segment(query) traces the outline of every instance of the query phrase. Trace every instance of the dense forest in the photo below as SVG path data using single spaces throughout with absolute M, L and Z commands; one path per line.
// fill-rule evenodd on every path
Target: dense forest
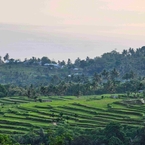
M 48 84 L 53 82 L 56 77 L 58 81 L 55 83 L 59 82 L 59 79 L 64 80 L 69 76 L 70 77 L 77 76 L 81 76 L 82 75 L 86 77 L 90 77 L 94 75 L 95 73 L 100 74 L 104 71 L 110 72 L 111 70 L 116 69 L 119 73 L 119 79 L 130 79 L 131 76 L 128 74 L 132 73 L 132 75 L 136 74 L 138 76 L 143 77 L 145 73 L 145 69 L 144 71 L 145 65 L 144 66 L 145 58 L 145 47 L 143 47 L 135 50 L 132 48 L 128 49 L 130 50 L 123 50 L 122 54 L 114 50 L 110 52 L 106 53 L 105 53 L 100 57 L 95 57 L 94 59 L 87 57 L 84 61 L 79 58 L 77 58 L 73 63 L 69 58 L 67 62 L 63 61 L 65 60 L 56 62 L 54 60 L 50 60 L 49 58 L 45 56 L 41 58 L 37 58 L 33 57 L 29 59 L 26 59 L 23 61 L 10 58 L 9 54 L 6 54 L 2 60 L 2 56 L 0 59 L 1 69 L 1 76 L 0 83 L 12 83 L 20 85 L 35 84 L 36 82 L 41 84 L 46 83 Z M 47 79 L 47 82 L 43 82 L 42 79 Z M 38 81 L 41 80 L 41 82 Z
M 77 58 L 73 64 L 69 58 L 67 62 L 61 61 L 56 62 L 51 60 L 45 56 L 41 58 L 37 58 L 33 57 L 30 59 L 26 59 L 23 61 L 19 60 L 15 60 L 10 57 L 8 53 L 3 58 L 1 57 L 0 61 L 0 75 L 1 75 L 0 79 L 1 89 L 0 96 L 11 96 L 16 95 L 33 97 L 36 98 L 41 95 L 73 95 L 77 96 L 82 95 L 89 95 L 107 93 L 119 93 L 134 92 L 138 93 L 138 91 L 145 89 L 145 82 L 144 78 L 145 74 L 145 47 L 135 49 L 131 48 L 120 53 L 114 50 L 108 53 L 104 53 L 101 57 L 97 57 L 93 59 L 88 57 L 84 60 Z

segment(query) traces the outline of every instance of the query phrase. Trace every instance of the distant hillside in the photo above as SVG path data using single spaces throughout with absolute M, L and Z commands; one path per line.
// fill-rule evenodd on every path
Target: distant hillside
M 72 76 L 75 78 L 82 76 L 84 77 L 91 78 L 95 73 L 102 74 L 104 70 L 105 71 L 109 72 L 113 70 L 114 69 L 118 71 L 119 75 L 118 79 L 129 79 L 128 76 L 130 74 L 138 76 L 143 77 L 145 76 L 145 46 L 143 47 L 135 50 L 132 48 L 127 49 L 129 50 L 125 50 L 124 49 L 122 53 L 120 53 L 114 50 L 110 52 L 106 53 L 99 57 L 91 58 L 88 57 L 84 60 L 79 59 L 81 58 L 77 58 L 73 64 L 69 58 L 67 62 L 63 61 L 57 61 L 59 62 L 52 61 L 47 57 L 37 58 L 33 57 L 30 59 L 23 61 L 10 58 L 9 54 L 4 55 L 4 59 L 0 58 L 0 75 L 1 75 L 0 79 L 0 83 L 3 84 L 11 84 L 23 86 L 31 84 L 39 85 L 41 84 L 46 85 L 52 83 L 56 84 L 60 81 L 68 81 Z M 76 80 L 74 79 L 74 81 L 78 81 Z

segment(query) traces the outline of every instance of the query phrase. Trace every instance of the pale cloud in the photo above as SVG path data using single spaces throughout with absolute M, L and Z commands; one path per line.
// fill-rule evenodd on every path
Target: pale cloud
M 141 12 L 145 12 L 144 8 L 145 2 L 144 0 L 120 0 L 122 1 L 114 0 L 101 0 L 107 3 L 106 7 L 103 8 L 106 9 L 118 11 L 122 10 L 127 11 L 132 11 Z
M 15 24 L 36 25 L 46 25 L 50 24 L 51 25 L 57 22 L 58 20 L 57 18 L 57 20 L 53 17 L 50 16 L 52 15 L 46 16 L 42 11 L 42 10 L 45 6 L 45 2 L 48 0 L 23 0 L 14 0 L 12 1 L 8 0 L 2 1 L 4 0 L 0 0 L 0 22 L 3 23 Z
M 93 0 L 89 1 L 79 0 L 72 0 L 74 1 L 68 0 L 51 0 L 46 2 L 45 6 L 42 11 L 45 15 L 50 15 L 58 20 L 56 24 L 61 25 L 63 25 L 67 27 L 69 26 L 71 27 L 70 31 L 75 30 L 74 32 L 79 32 L 83 29 L 83 33 L 90 31 L 91 34 L 95 32 L 101 31 L 105 32 L 104 29 L 97 29 L 97 28 L 101 26 L 104 26 L 109 29 L 106 31 L 112 31 L 112 26 L 114 27 L 114 31 L 119 32 L 115 30 L 117 29 L 117 28 L 121 30 L 121 29 L 125 30 L 124 32 L 120 31 L 119 33 L 127 33 L 128 31 L 128 27 L 125 28 L 123 25 L 130 25 L 132 29 L 134 32 L 132 24 L 136 24 L 136 26 L 138 25 L 139 30 L 140 28 L 138 24 L 140 24 L 144 25 L 145 20 L 144 19 L 145 15 L 144 4 L 145 6 L 145 1 L 141 0 L 129 0 L 125 1 L 125 0 L 120 1 L 112 0 Z M 95 31 L 91 29 L 92 26 L 96 26 L 97 31 L 96 29 Z M 83 26 L 89 26 L 91 27 L 87 29 Z M 144 31 L 140 32 L 144 34 Z M 77 28 L 75 27 L 73 26 L 77 26 Z
M 114 0 L 47 0 L 0 0 L 0 25 L 0 33 L 0 50 L 5 50 L 5 52 L 11 49 L 12 54 L 14 49 L 16 55 L 23 50 L 22 55 L 26 54 L 25 49 L 26 47 L 30 55 L 38 55 L 39 57 L 40 52 L 44 52 L 44 54 L 51 53 L 51 57 L 55 57 L 56 55 L 60 57 L 57 53 L 61 54 L 61 58 L 63 58 L 63 53 L 66 57 L 69 56 L 78 57 L 78 55 L 85 57 L 88 53 L 90 57 L 91 56 L 99 55 L 104 52 L 117 48 L 120 52 L 123 48 L 126 49 L 132 47 L 139 47 L 144 45 L 145 29 L 145 8 L 144 10 L 145 1 L 141 0 L 120 0 L 122 1 Z M 35 49 L 35 52 L 32 50 Z
M 0 18 L 1 16 L 0 22 L 2 23 L 6 23 L 21 24 L 49 26 L 78 25 L 87 25 L 91 26 L 93 25 L 98 26 L 102 26 L 102 25 L 106 26 L 110 25 L 110 26 L 114 25 L 115 26 L 120 24 L 129 23 L 143 23 L 144 21 L 143 17 L 145 16 L 145 11 L 144 9 L 145 1 L 141 0 L 120 0 L 122 1 L 114 0 L 92 0 L 88 1 L 80 0 L 29 0 L 22 1 L 18 0 L 9 1 L 11 0 L 0 0 Z

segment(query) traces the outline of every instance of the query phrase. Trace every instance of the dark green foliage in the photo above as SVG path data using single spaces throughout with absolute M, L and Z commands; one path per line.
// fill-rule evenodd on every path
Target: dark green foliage
M 0 97 L 6 97 L 7 96 L 7 92 L 4 86 L 0 84 Z
M 7 52 L 6 55 L 4 57 L 4 61 L 9 60 L 9 54 Z
M 18 144 L 13 143 L 11 138 L 10 137 L 10 136 L 2 134 L 0 134 L 0 144 L 3 145 L 20 145 Z
M 108 145 L 124 145 L 122 141 L 117 137 L 112 136 L 109 140 L 108 143 Z
M 96 128 L 89 130 L 80 130 L 80 129 L 76 127 L 72 128 L 67 124 L 60 125 L 56 126 L 51 126 L 47 131 L 47 132 L 41 128 L 37 131 L 33 130 L 33 128 L 32 127 L 31 131 L 24 135 L 12 135 L 13 140 L 18 143 L 23 144 L 40 145 L 38 144 L 51 145 L 144 145 L 144 128 L 138 128 L 126 126 L 123 126 L 117 123 L 113 123 L 108 124 L 104 129 L 94 129 Z
M 38 99 L 40 103 L 41 102 L 44 101 L 40 98 Z
M 51 63 L 51 60 L 50 59 L 46 57 L 42 57 L 41 60 L 42 65 L 46 64 L 47 63 Z
M 108 143 L 110 143 L 110 145 L 111 145 L 111 142 L 119 142 L 117 143 L 121 142 L 120 143 L 122 142 L 120 141 L 125 142 L 125 135 L 123 131 L 122 127 L 119 123 L 115 123 L 113 122 L 109 124 L 108 124 L 104 130 L 105 135 L 106 133 L 106 138 L 108 139 Z

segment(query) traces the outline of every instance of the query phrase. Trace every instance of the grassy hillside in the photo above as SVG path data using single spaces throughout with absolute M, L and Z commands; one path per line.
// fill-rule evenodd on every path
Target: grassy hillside
M 140 126 L 144 125 L 144 117 L 145 105 L 132 105 L 128 106 L 121 103 L 122 99 L 113 99 L 109 98 L 109 95 L 106 95 L 103 100 L 100 96 L 85 96 L 77 98 L 72 96 L 58 97 L 42 97 L 42 102 L 34 102 L 34 100 L 29 99 L 25 97 L 18 97 L 4 98 L 0 100 L 1 105 L 0 110 L 0 121 L 1 133 L 10 134 L 23 134 L 27 132 L 32 129 L 37 130 L 41 127 L 47 130 L 50 125 L 57 125 L 63 123 L 69 123 L 72 127 L 76 126 L 85 129 L 89 129 L 94 128 L 103 127 L 107 124 L 112 121 L 119 122 L 124 125 Z

